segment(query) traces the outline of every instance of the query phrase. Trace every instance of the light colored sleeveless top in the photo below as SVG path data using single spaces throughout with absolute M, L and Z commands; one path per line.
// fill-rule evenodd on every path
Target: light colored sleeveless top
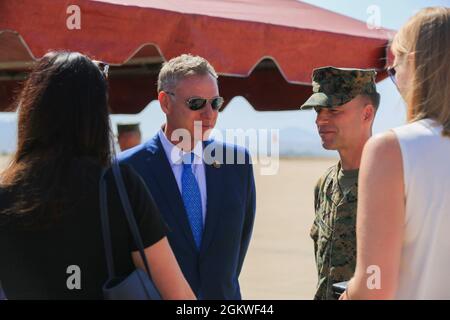
M 442 126 L 430 119 L 425 119 L 393 129 L 400 145 L 403 164 L 406 207 L 403 244 L 402 248 L 399 280 L 399 284 L 396 295 L 396 299 L 450 299 L 450 137 L 442 137 Z

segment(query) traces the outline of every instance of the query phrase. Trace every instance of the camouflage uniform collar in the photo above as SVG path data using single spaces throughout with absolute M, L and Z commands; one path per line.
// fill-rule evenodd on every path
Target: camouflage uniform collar
M 359 168 L 357 169 L 346 170 L 342 168 L 342 164 L 340 160 L 337 165 L 337 167 L 338 175 L 349 179 L 353 178 L 357 178 L 359 173 Z
M 333 191 L 334 187 L 334 185 L 337 181 L 337 177 L 340 170 L 340 160 L 337 164 L 331 167 L 327 175 L 323 189 L 325 192 L 326 193 L 331 195 Z

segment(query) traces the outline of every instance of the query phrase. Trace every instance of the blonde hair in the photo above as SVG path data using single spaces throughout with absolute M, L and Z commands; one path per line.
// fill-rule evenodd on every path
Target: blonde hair
M 412 54 L 414 58 L 412 84 L 406 93 L 406 102 L 408 106 L 408 121 L 411 122 L 426 118 L 431 118 L 443 125 L 443 134 L 450 137 L 450 8 L 440 7 L 429 7 L 421 10 L 408 21 L 399 31 L 393 40 L 392 49 L 395 55 L 400 57 Z
M 174 89 L 178 82 L 186 77 L 193 75 L 205 75 L 209 74 L 217 80 L 218 76 L 210 63 L 205 59 L 199 56 L 194 56 L 190 54 L 183 54 L 164 63 L 160 71 L 158 78 L 158 92 Z

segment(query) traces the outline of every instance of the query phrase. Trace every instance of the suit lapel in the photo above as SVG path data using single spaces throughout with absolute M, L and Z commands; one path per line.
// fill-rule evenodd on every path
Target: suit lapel
M 192 233 L 179 189 L 171 167 L 159 138 L 157 135 L 153 142 L 154 143 L 151 149 L 153 156 L 148 159 L 148 167 L 152 172 L 153 175 L 159 186 L 159 188 L 165 199 L 171 209 L 171 213 L 188 242 L 192 245 L 193 249 L 197 251 L 197 248 Z
M 220 167 L 216 167 L 210 164 L 205 164 L 205 170 L 207 193 L 207 208 L 205 224 L 204 231 L 200 253 L 201 254 L 205 253 L 213 239 L 213 238 L 217 224 L 220 219 L 220 214 L 221 198 L 223 194 L 223 175 L 224 165 L 220 163 Z M 206 147 L 212 141 L 210 141 L 204 143 Z

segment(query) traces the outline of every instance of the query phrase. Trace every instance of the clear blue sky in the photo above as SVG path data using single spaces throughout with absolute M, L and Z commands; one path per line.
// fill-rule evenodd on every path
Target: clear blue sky
M 392 29 L 397 29 L 406 22 L 408 18 L 423 7 L 432 6 L 450 6 L 450 0 L 340 0 L 304 0 L 304 1 L 366 22 L 370 15 L 368 8 L 374 5 L 379 8 L 381 26 Z M 237 97 L 230 104 L 220 115 L 217 124 L 217 129 L 234 128 L 254 128 L 281 129 L 289 127 L 300 127 L 309 131 L 315 131 L 314 120 L 315 116 L 314 112 L 306 111 L 256 112 L 243 98 Z M 375 133 L 403 124 L 405 120 L 405 111 L 403 103 L 396 89 L 388 78 L 378 84 L 378 90 L 382 95 L 381 104 L 374 127 Z M 114 115 L 112 119 L 113 123 L 139 121 L 143 132 L 143 138 L 148 139 L 153 136 L 159 127 L 164 121 L 164 116 L 157 102 L 153 102 L 143 111 L 137 115 Z M 0 119 L 10 118 L 11 115 L 0 113 Z

